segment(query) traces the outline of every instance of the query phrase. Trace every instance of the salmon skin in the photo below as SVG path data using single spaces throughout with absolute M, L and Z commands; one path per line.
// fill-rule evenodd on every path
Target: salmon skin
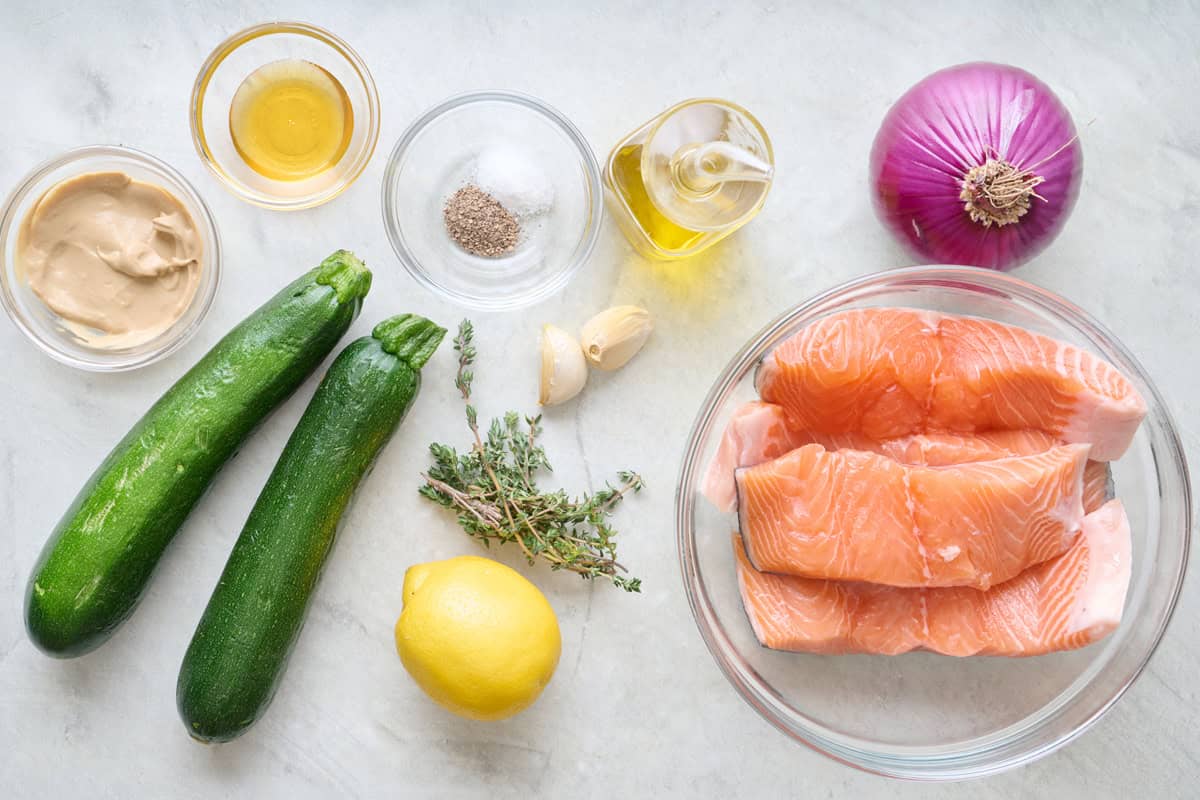
M 736 409 L 726 427 L 717 450 L 707 469 L 701 488 L 702 493 L 720 511 L 731 512 L 736 509 L 736 469 L 766 462 L 807 444 L 820 444 L 828 450 L 846 448 L 876 452 L 906 464 L 940 466 L 1041 452 L 1062 443 L 1048 434 L 1034 430 L 995 431 L 972 434 L 949 433 L 913 435 L 878 441 L 859 433 L 821 434 L 795 429 L 780 405 L 751 400 Z M 1105 463 L 1090 461 L 1085 469 L 1083 504 L 1085 514 L 1093 511 L 1113 496 L 1109 467 Z
M 1108 363 L 1075 346 L 1016 327 L 982 319 L 903 308 L 868 308 L 839 312 L 813 322 L 779 345 L 759 366 L 755 383 L 763 400 L 781 405 L 797 429 L 829 433 L 861 433 L 875 440 L 933 431 L 968 433 L 992 430 L 1039 430 L 1066 442 L 1091 444 L 1093 460 L 1110 461 L 1122 456 L 1146 413 L 1146 403 L 1129 380 Z
M 733 535 L 739 589 L 749 621 L 760 644 L 772 649 L 825 654 L 865 653 L 894 655 L 920 649 L 955 656 L 1031 656 L 1082 647 L 1108 636 L 1120 623 L 1131 572 L 1130 528 L 1121 501 L 1113 499 L 1083 519 L 1081 535 L 1067 552 L 983 593 L 969 588 L 904 589 L 861 583 L 819 580 L 758 572 L 748 559 L 740 536 Z
M 1064 553 L 1075 540 L 1082 517 L 1083 478 L 1089 447 L 1077 444 L 1057 446 L 1036 454 L 936 467 L 907 465 L 877 453 L 855 450 L 830 451 L 810 443 L 774 460 L 736 471 L 739 521 L 749 559 L 761 570 L 814 578 L 861 581 L 904 587 L 972 586 L 981 590 L 1014 577 L 1023 570 Z

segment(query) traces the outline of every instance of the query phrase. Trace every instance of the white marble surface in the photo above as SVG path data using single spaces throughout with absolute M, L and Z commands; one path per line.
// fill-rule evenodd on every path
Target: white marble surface
M 850 276 L 911 262 L 871 216 L 865 180 L 866 155 L 879 119 L 904 89 L 933 69 L 974 58 L 1016 62 L 1053 85 L 1084 129 L 1085 175 L 1081 199 L 1060 240 L 1019 274 L 1071 297 L 1117 331 L 1156 378 L 1180 423 L 1193 461 L 1200 455 L 1200 380 L 1194 367 L 1200 300 L 1195 261 L 1200 245 L 1199 5 L 1170 3 L 941 5 L 742 3 L 577 4 L 230 2 L 0 3 L 0 186 L 7 190 L 31 165 L 74 145 L 117 141 L 160 155 L 192 179 L 214 210 L 224 241 L 225 275 L 214 309 L 197 337 L 167 361 L 133 374 L 106 376 L 72 371 L 38 354 L 8 322 L 0 322 L 0 526 L 0 792 L 8 797 L 506 797 L 545 796 L 1166 797 L 1191 795 L 1200 769 L 1195 665 L 1200 658 L 1200 597 L 1192 580 L 1161 650 L 1133 690 L 1082 740 L 1033 766 L 970 785 L 931 787 L 890 782 L 846 768 L 790 742 L 757 717 L 726 684 L 696 634 L 679 580 L 671 522 L 677 457 L 704 390 L 739 344 L 780 310 Z M 677 99 L 700 94 L 728 95 L 757 112 L 775 140 L 780 176 L 764 211 L 753 224 L 701 262 L 669 270 L 637 259 L 609 219 L 587 272 L 563 293 L 528 313 L 477 317 L 483 360 L 477 380 L 484 413 L 532 406 L 537 323 L 575 324 L 613 300 L 652 308 L 660 324 L 651 347 L 624 372 L 594 381 L 581 401 L 547 415 L 547 443 L 563 483 L 578 490 L 625 466 L 641 468 L 651 489 L 621 513 L 623 557 L 646 581 L 640 597 L 527 568 L 560 613 L 565 645 L 560 670 L 538 705 L 512 721 L 487 726 L 452 718 L 429 703 L 403 673 L 390 642 L 404 568 L 415 562 L 474 551 L 472 543 L 414 492 L 430 439 L 462 441 L 460 414 L 449 390 L 452 353 L 445 347 L 426 370 L 426 389 L 353 507 L 277 700 L 263 721 L 235 745 L 207 749 L 189 741 L 175 713 L 174 684 L 180 657 L 247 511 L 314 386 L 311 381 L 268 422 L 220 476 L 169 550 L 140 610 L 108 645 L 79 661 L 50 661 L 29 645 L 20 622 L 23 584 L 45 537 L 83 481 L 127 426 L 226 330 L 292 276 L 338 246 L 356 250 L 375 270 L 375 287 L 353 336 L 386 314 L 409 309 L 451 323 L 461 316 L 404 275 L 383 234 L 377 198 L 386 153 L 413 115 L 449 94 L 497 86 L 538 94 L 572 117 L 600 155 L 622 134 Z M 187 102 L 195 71 L 212 46 L 241 26 L 273 18 L 300 18 L 330 27 L 357 48 L 377 77 L 385 113 L 380 147 L 370 168 L 346 195 L 322 209 L 286 215 L 253 208 L 228 195 L 200 165 L 188 137 Z

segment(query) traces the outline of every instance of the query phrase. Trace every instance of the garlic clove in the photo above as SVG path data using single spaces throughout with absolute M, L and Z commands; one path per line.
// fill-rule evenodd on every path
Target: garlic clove
M 593 366 L 606 371 L 616 370 L 626 364 L 642 348 L 653 329 L 653 320 L 647 310 L 631 305 L 611 307 L 597 314 L 584 325 L 581 334 L 581 343 L 585 357 Z
M 544 406 L 557 405 L 575 397 L 583 388 L 587 379 L 587 363 L 579 343 L 569 332 L 548 324 L 543 326 L 541 348 L 542 359 L 538 403 Z

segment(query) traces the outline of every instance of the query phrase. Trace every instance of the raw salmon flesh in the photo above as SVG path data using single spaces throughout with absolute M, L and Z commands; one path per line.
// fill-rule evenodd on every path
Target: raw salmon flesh
M 729 512 L 736 510 L 736 469 L 766 462 L 806 444 L 820 444 L 828 450 L 843 449 L 867 450 L 913 465 L 940 466 L 1037 453 L 1061 443 L 1049 434 L 1034 430 L 995 431 L 972 434 L 919 434 L 883 440 L 874 440 L 862 434 L 820 434 L 794 429 L 780 405 L 751 400 L 737 408 L 728 423 L 702 483 L 702 493 L 718 510 Z M 1112 496 L 1109 467 L 1106 463 L 1089 461 L 1084 472 L 1083 505 L 1085 514 L 1095 510 Z
M 759 572 L 748 559 L 740 537 L 734 536 L 737 578 L 744 607 L 756 637 L 767 648 L 825 654 L 868 653 L 893 655 L 919 649 L 955 656 L 1029 656 L 1082 647 L 1108 635 L 1119 625 L 1131 572 L 1131 536 L 1121 501 L 1113 499 L 1083 519 L 1081 535 L 1068 551 L 984 592 L 969 588 L 896 588 L 863 583 L 821 580 Z
M 940 467 L 912 466 L 879 454 L 860 450 L 829 450 L 812 443 L 766 463 L 737 470 L 740 527 L 750 559 L 760 570 L 818 578 L 864 581 L 894 586 L 971 586 L 983 589 L 1014 577 L 1024 569 L 1064 553 L 1075 539 L 1083 516 L 1082 487 L 1088 445 L 1060 445 L 1038 453 Z
M 1108 363 L 1072 345 L 993 321 L 904 308 L 867 308 L 832 314 L 805 327 L 766 356 L 754 377 L 761 399 L 735 409 L 702 482 L 702 493 L 721 511 L 737 511 L 740 532 L 733 535 L 737 580 L 747 617 L 760 644 L 773 649 L 829 654 L 862 653 L 893 655 L 920 649 L 948 655 L 1031 656 L 1086 646 L 1110 634 L 1120 623 L 1131 573 L 1131 533 L 1123 505 L 1115 499 L 1109 463 L 1127 451 L 1147 408 L 1133 384 Z
M 992 321 L 903 308 L 867 308 L 836 313 L 812 323 L 779 345 L 762 363 L 755 380 L 761 399 L 782 405 L 796 429 L 828 433 L 862 433 L 876 440 L 932 431 L 1040 430 L 1062 441 L 1091 444 L 1093 460 L 1112 461 L 1122 456 L 1146 412 L 1146 404 L 1135 388 L 1115 367 L 1079 348 L 1026 330 Z

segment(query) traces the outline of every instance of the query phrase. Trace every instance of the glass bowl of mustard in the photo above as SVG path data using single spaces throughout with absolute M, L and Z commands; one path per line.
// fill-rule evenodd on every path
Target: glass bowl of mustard
M 177 170 L 151 155 L 124 146 L 96 145 L 73 149 L 34 168 L 15 187 L 0 210 L 0 303 L 21 332 L 46 354 L 64 364 L 84 370 L 111 372 L 131 370 L 158 361 L 181 347 L 193 335 L 209 311 L 218 286 L 221 268 L 221 247 L 212 213 L 191 184 Z
M 380 116 L 378 91 L 364 62 L 348 44 L 327 30 L 303 22 L 270 22 L 241 30 L 220 43 L 205 61 L 192 89 L 190 120 L 193 141 L 203 163 L 234 194 L 247 202 L 275 210 L 296 210 L 317 206 L 332 200 L 349 187 L 368 165 L 378 140 Z

